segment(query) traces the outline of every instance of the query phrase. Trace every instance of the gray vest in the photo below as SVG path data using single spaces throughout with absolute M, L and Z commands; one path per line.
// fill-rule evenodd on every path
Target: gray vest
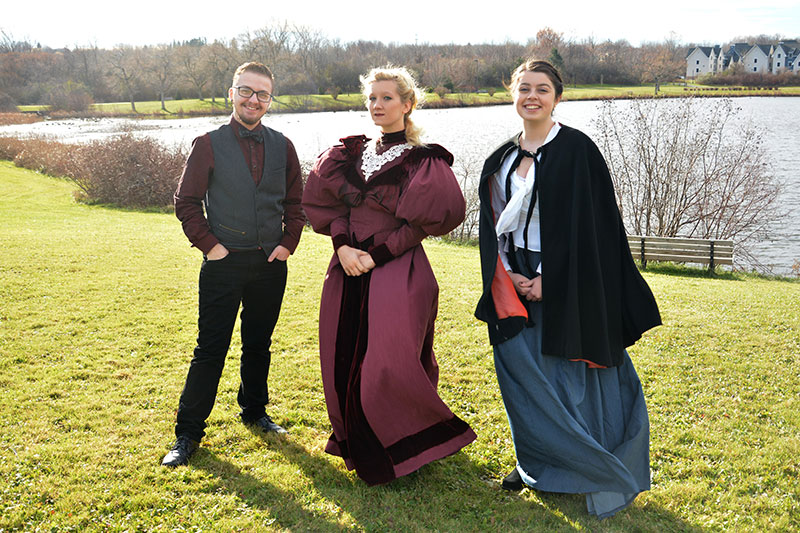
M 212 232 L 226 248 L 237 250 L 252 250 L 260 247 L 268 254 L 278 245 L 283 235 L 283 205 L 286 194 L 286 162 L 287 140 L 281 133 L 263 126 L 265 155 L 263 172 L 260 184 L 256 186 L 232 127 L 228 124 L 209 133 L 214 157 L 214 171 L 210 179 L 204 202 L 207 218 Z

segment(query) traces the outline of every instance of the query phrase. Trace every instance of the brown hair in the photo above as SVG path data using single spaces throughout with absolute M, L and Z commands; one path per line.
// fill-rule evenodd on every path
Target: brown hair
M 359 77 L 364 97 L 368 95 L 371 83 L 379 81 L 392 81 L 396 84 L 398 94 L 403 102 L 411 102 L 411 108 L 404 116 L 404 121 L 406 137 L 406 141 L 413 146 L 422 146 L 421 138 L 422 130 L 410 118 L 411 113 L 423 101 L 423 95 L 410 72 L 404 67 L 395 67 L 391 65 L 383 67 L 373 68 L 365 75 Z
M 545 74 L 549 78 L 553 85 L 555 90 L 556 98 L 560 98 L 563 92 L 563 81 L 559 72 L 552 64 L 545 60 L 528 59 L 520 65 L 513 71 L 508 89 L 512 92 L 516 89 L 519 84 L 520 78 L 527 72 L 540 72 Z
M 232 80 L 232 86 L 235 86 L 240 75 L 246 72 L 252 72 L 267 77 L 274 85 L 274 76 L 270 69 L 264 64 L 257 62 L 246 62 L 239 66 L 234 73 Z

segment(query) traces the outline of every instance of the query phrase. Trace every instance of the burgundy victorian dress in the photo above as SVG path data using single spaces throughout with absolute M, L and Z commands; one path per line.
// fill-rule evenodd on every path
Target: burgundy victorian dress
M 434 324 L 438 306 L 438 285 L 421 243 L 427 235 L 444 235 L 462 223 L 466 209 L 463 194 L 450 168 L 453 156 L 438 144 L 415 148 L 405 142 L 404 132 L 383 135 L 379 145 L 362 136 L 349 137 L 322 154 L 309 174 L 302 205 L 315 231 L 332 236 L 334 249 L 345 244 L 369 251 L 377 266 L 368 273 L 355 277 L 346 276 L 334 252 L 325 278 L 320 305 L 319 336 L 322 377 L 328 413 L 334 429 L 325 450 L 344 459 L 346 466 L 370 485 L 381 484 L 410 473 L 428 463 L 454 453 L 477 438 L 470 426 L 452 413 L 437 394 L 438 368 L 433 351 Z

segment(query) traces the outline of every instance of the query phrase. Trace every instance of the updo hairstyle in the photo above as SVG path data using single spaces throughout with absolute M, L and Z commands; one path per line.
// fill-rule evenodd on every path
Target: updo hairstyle
M 391 65 L 374 68 L 360 78 L 363 96 L 368 97 L 371 83 L 382 81 L 395 81 L 398 93 L 403 103 L 411 101 L 411 108 L 404 116 L 406 141 L 413 146 L 418 146 L 422 145 L 421 139 L 422 131 L 410 118 L 411 113 L 423 100 L 423 94 L 410 72 L 404 67 L 395 67 Z
M 560 98 L 563 92 L 563 81 L 557 69 L 552 64 L 547 61 L 542 60 L 528 59 L 514 70 L 511 77 L 510 85 L 506 88 L 513 93 L 517 88 L 520 82 L 521 77 L 527 72 L 540 72 L 545 74 L 551 81 L 555 90 L 556 99 Z

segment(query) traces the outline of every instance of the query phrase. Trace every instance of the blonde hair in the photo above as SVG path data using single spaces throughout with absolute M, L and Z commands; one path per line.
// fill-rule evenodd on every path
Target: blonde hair
M 366 98 L 369 93 L 371 84 L 380 81 L 391 81 L 395 82 L 398 94 L 403 102 L 411 102 L 411 108 L 404 116 L 406 141 L 413 146 L 421 146 L 422 129 L 411 120 L 410 116 L 413 111 L 423 101 L 423 94 L 410 72 L 404 67 L 395 67 L 391 65 L 373 68 L 365 75 L 360 76 L 362 92 Z
M 257 62 L 247 62 L 240 65 L 236 70 L 233 76 L 232 83 L 233 87 L 237 84 L 239 76 L 246 72 L 251 72 L 268 78 L 273 85 L 274 83 L 274 76 L 270 69 L 264 64 Z

